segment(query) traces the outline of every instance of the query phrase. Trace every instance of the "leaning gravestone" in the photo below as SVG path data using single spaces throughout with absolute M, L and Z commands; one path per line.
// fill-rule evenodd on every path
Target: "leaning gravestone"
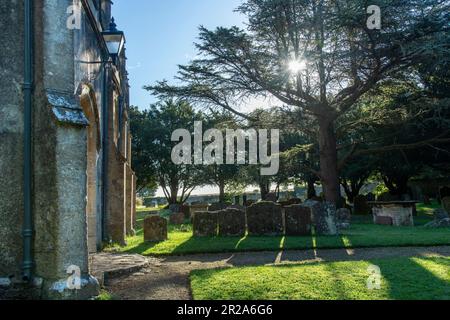
M 166 219 L 156 215 L 152 215 L 145 218 L 144 223 L 144 242 L 157 242 L 164 241 L 168 239 L 168 225 Z
M 218 218 L 218 212 L 213 212 L 209 211 L 199 212 L 201 211 L 193 213 L 193 229 L 194 237 L 213 237 L 217 236 Z
M 247 217 L 248 231 L 249 235 L 263 236 L 264 235 L 283 235 L 284 231 L 282 211 L 281 206 L 272 202 L 263 201 L 252 205 L 247 208 Z
M 358 215 L 370 215 L 372 212 L 371 208 L 368 203 L 367 200 L 366 196 L 362 195 L 358 195 L 354 200 L 354 213 Z
M 336 207 L 333 203 L 327 202 L 321 202 L 309 200 L 305 202 L 305 206 L 311 208 L 312 213 L 313 227 L 314 225 L 316 235 L 338 235 L 338 225 L 337 220 Z
M 246 219 L 245 212 L 240 210 L 227 208 L 229 209 L 218 211 L 218 222 L 219 236 L 245 236 L 246 232 Z
M 285 207 L 285 217 L 286 231 L 286 235 L 291 236 L 307 236 L 312 234 L 312 217 L 311 208 L 301 205 L 293 205 Z

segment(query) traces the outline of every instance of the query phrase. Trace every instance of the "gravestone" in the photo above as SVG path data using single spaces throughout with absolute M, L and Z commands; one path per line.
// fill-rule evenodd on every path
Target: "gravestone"
M 144 223 L 144 241 L 149 242 L 159 242 L 164 241 L 168 239 L 168 225 L 166 219 L 156 215 L 152 215 L 145 218 Z
M 177 212 L 179 213 L 174 213 L 169 216 L 169 220 L 170 224 L 176 225 L 180 225 L 184 223 L 185 219 L 185 216 L 183 212 Z
M 218 211 L 218 222 L 219 236 L 245 236 L 246 232 L 246 219 L 245 212 L 240 210 L 227 208 L 229 209 Z
M 367 198 L 363 195 L 358 195 L 354 200 L 354 214 L 359 215 L 370 215 L 371 213 L 371 208 L 368 203 L 367 200 Z
M 218 212 L 211 212 L 206 211 L 202 212 L 201 211 L 193 213 L 193 229 L 194 237 L 213 237 L 217 236 L 218 218 Z
M 311 208 L 301 205 L 292 205 L 286 207 L 285 210 L 286 235 L 291 236 L 307 236 L 312 234 L 312 217 Z
M 315 217 L 314 223 L 316 234 L 321 235 L 337 235 L 338 233 L 337 225 L 336 208 L 335 204 L 326 201 L 322 203 L 322 209 L 319 215 Z
M 281 207 L 280 205 L 274 203 L 274 202 L 263 201 L 254 204 L 247 208 L 247 217 L 248 231 L 249 235 L 263 236 L 264 235 L 283 235 L 284 230 L 283 223 L 283 219 Z
M 450 197 L 444 197 L 443 199 L 442 197 L 442 201 L 441 199 L 443 209 L 448 213 L 450 213 Z
M 320 202 L 311 200 L 305 201 L 305 206 L 311 208 L 313 225 L 315 229 L 316 235 L 338 235 L 338 225 L 337 220 L 336 207 L 333 203 L 327 202 Z
M 336 213 L 337 215 L 337 219 L 339 223 L 350 223 L 351 221 L 351 212 L 349 209 L 345 208 L 340 208 L 342 209 L 338 209 Z
M 208 211 L 216 211 L 225 210 L 228 206 L 227 204 L 221 203 L 214 203 L 209 206 Z
M 340 230 L 342 230 L 350 228 L 351 218 L 351 210 L 347 208 L 340 208 L 342 209 L 338 209 L 336 213 L 337 217 L 337 222 L 339 231 Z

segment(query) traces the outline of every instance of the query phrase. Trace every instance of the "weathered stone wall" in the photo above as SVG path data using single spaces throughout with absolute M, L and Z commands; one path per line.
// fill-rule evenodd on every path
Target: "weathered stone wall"
M 23 210 L 23 175 L 22 171 L 23 155 L 23 98 L 22 87 L 24 70 L 23 55 L 24 32 L 23 28 L 24 10 L 22 0 L 14 0 L 10 1 L 0 1 L 0 27 L 2 31 L 2 42 L 0 54 L 0 173 L 0 278 L 19 274 L 22 254 L 22 238 L 21 234 Z
M 93 251 L 102 243 L 102 193 L 104 189 L 102 171 L 102 143 L 100 136 L 104 129 L 102 109 L 103 99 L 103 77 L 102 50 L 91 22 L 83 8 L 81 28 L 72 30 L 67 27 L 67 8 L 79 1 L 65 0 L 34 1 L 34 67 L 35 87 L 33 93 L 33 181 L 33 215 L 34 228 L 33 251 L 35 264 L 34 275 L 43 280 L 41 298 L 85 298 L 97 292 L 98 283 L 89 276 L 88 253 L 88 234 L 91 241 L 89 246 Z M 12 0 L 0 2 L 0 25 L 4 33 L 2 48 L 0 52 L 0 173 L 0 274 L 0 278 L 15 276 L 20 279 L 22 256 L 23 183 L 23 98 L 22 89 L 23 77 L 24 9 L 22 0 Z M 111 238 L 121 240 L 125 237 L 125 212 L 128 217 L 128 226 L 132 226 L 134 205 L 133 195 L 135 188 L 131 168 L 126 172 L 124 157 L 112 146 L 109 150 L 109 192 L 107 196 L 108 204 L 106 221 Z M 73 265 L 81 269 L 83 291 L 69 291 L 66 285 L 68 267 Z M 104 0 L 102 4 L 105 20 L 101 23 L 106 27 L 109 23 L 111 1 Z M 90 103 L 84 110 L 79 97 L 86 86 L 90 89 Z M 107 89 L 111 95 L 108 99 L 109 108 L 113 107 L 112 91 L 115 87 L 112 83 L 112 73 L 109 69 Z M 124 82 L 118 86 L 126 86 Z M 110 118 L 108 124 L 113 125 Z

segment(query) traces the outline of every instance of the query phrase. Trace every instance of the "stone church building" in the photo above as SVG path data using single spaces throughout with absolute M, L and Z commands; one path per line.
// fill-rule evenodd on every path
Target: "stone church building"
M 97 252 L 106 243 L 125 244 L 126 236 L 134 234 L 136 177 L 131 167 L 131 139 L 128 120 L 129 94 L 123 33 L 118 30 L 111 16 L 111 0 L 9 0 L 0 2 L 0 27 L 2 31 L 2 45 L 0 53 L 0 292 L 0 298 L 16 297 L 54 299 L 86 298 L 98 293 L 98 281 L 90 275 L 89 254 Z M 79 273 L 81 280 L 72 287 L 68 278 Z

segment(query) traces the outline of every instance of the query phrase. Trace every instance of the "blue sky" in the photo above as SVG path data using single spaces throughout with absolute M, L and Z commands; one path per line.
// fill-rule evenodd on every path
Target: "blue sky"
M 127 43 L 128 68 L 131 88 L 131 104 L 144 109 L 156 100 L 146 91 L 141 88 L 145 85 L 152 84 L 156 81 L 165 79 L 172 80 L 177 71 L 177 65 L 186 63 L 196 55 L 193 43 L 197 40 L 199 26 L 203 25 L 208 28 L 215 28 L 219 26 L 231 26 L 235 25 L 242 26 L 243 16 L 232 11 L 243 1 L 239 0 L 114 0 L 113 15 L 119 28 L 126 33 Z

